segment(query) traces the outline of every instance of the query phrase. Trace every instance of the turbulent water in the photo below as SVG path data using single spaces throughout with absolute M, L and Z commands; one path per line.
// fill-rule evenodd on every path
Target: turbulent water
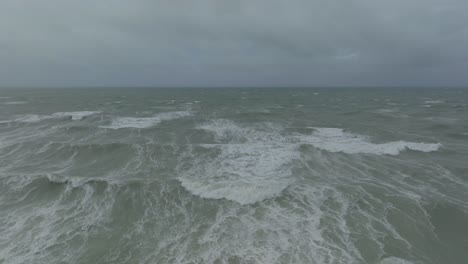
M 468 90 L 445 89 L 128 89 L 36 89 L 0 90 L 0 263 L 273 263 L 467 263 L 468 250 Z

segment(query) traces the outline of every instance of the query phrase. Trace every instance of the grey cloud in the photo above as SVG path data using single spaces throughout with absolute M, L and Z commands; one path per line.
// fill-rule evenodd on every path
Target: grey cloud
M 468 68 L 468 17 L 464 14 L 468 7 L 468 2 L 457 0 L 415 0 L 411 1 L 355 0 L 242 0 L 238 1 L 218 0 L 139 0 L 131 1 L 115 0 L 89 1 L 54 0 L 44 1 L 20 0 L 1 0 L 0 5 L 0 86 L 254 86 L 357 86 L 361 85 L 394 86 L 462 86 L 468 84 L 468 79 L 462 71 Z

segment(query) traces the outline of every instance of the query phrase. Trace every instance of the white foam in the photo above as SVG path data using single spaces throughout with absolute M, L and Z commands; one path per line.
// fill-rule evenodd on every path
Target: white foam
M 214 147 L 221 152 L 217 157 L 209 161 L 201 162 L 194 167 L 190 168 L 179 180 L 184 187 L 193 194 L 203 198 L 220 199 L 226 199 L 237 202 L 241 204 L 250 204 L 258 202 L 268 198 L 279 196 L 281 193 L 290 183 L 291 170 L 287 164 L 291 162 L 295 157 L 295 153 L 288 149 L 261 144 L 250 144 L 227 145 L 219 145 Z
M 412 264 L 415 263 L 401 258 L 395 257 L 384 258 L 380 263 L 383 264 Z
M 254 181 L 240 179 L 244 177 L 225 177 L 227 178 L 218 180 L 210 179 L 202 180 L 198 179 L 178 178 L 182 186 L 193 194 L 203 198 L 214 199 L 225 199 L 238 202 L 243 205 L 256 203 L 266 199 L 280 196 L 281 192 L 290 184 L 286 179 L 274 181 L 267 179 L 261 180 L 257 179 Z
M 417 143 L 413 142 L 399 141 L 384 143 L 371 143 L 368 137 L 354 134 L 346 132 L 342 129 L 336 128 L 313 128 L 314 132 L 310 135 L 298 135 L 297 137 L 302 143 L 309 144 L 317 148 L 332 152 L 341 152 L 349 154 L 356 154 L 361 153 L 365 154 L 390 155 L 397 155 L 401 152 L 408 149 L 416 151 L 427 152 L 437 151 L 442 145 L 438 143 Z
M 240 142 L 245 134 L 247 129 L 241 127 L 237 125 L 233 122 L 229 120 L 222 119 L 218 119 L 208 123 L 198 126 L 197 129 L 205 130 L 211 132 L 215 137 L 217 141 L 221 141 L 225 140 L 230 141 L 235 141 Z M 253 137 L 256 134 L 252 134 Z
M 374 112 L 379 113 L 394 113 L 398 111 L 397 109 L 381 108 L 382 109 L 378 109 Z
M 9 102 L 5 102 L 2 104 L 9 105 L 16 105 L 25 104 L 28 102 L 22 101 L 13 101 Z
M 67 235 L 77 230 L 84 239 L 96 228 L 100 227 L 110 215 L 114 201 L 112 192 L 105 192 L 105 199 L 99 199 L 96 195 L 96 189 L 86 184 L 70 200 L 70 193 L 74 187 L 67 185 L 67 189 L 60 193 L 51 192 L 51 200 L 42 200 L 34 206 L 24 205 L 16 200 L 14 204 L 20 206 L 9 209 L 0 216 L 0 221 L 2 228 L 2 237 L 0 241 L 0 260 L 6 260 L 10 263 L 30 263 L 34 262 L 45 263 L 68 262 L 74 263 L 78 262 L 77 254 L 81 251 L 81 247 L 70 247 L 64 246 L 75 238 Z M 28 189 L 19 188 L 17 192 L 14 188 L 10 188 L 9 194 L 14 196 L 15 192 L 22 193 Z M 16 196 L 21 201 L 31 201 L 29 195 Z M 47 175 L 47 178 L 53 182 L 65 182 L 56 177 Z M 8 183 L 10 187 L 14 187 L 16 182 L 22 177 L 12 177 L 16 181 Z M 28 179 L 18 182 L 24 186 Z M 30 234 L 34 234 L 34 241 L 31 241 Z M 32 180 L 38 177 L 25 177 Z
M 71 117 L 72 120 L 81 120 L 89 116 L 101 113 L 100 111 L 77 111 L 75 112 L 59 112 L 52 114 L 52 117 L 58 117 L 56 118 L 67 117 Z
M 75 121 L 84 119 L 85 117 L 101 113 L 98 111 L 78 111 L 76 112 L 60 112 L 54 113 L 50 115 L 35 115 L 37 114 L 19 116 L 14 120 L 12 121 L 16 122 L 20 122 L 31 123 L 39 122 L 44 120 L 62 118 L 67 118 L 71 117 L 71 119 Z
M 111 181 L 110 179 L 100 178 L 89 178 L 69 177 L 64 177 L 51 174 L 47 174 L 46 176 L 49 181 L 49 182 L 59 184 L 69 184 L 74 188 L 82 187 L 84 184 L 96 182 L 110 183 Z
M 298 149 L 302 144 L 309 144 L 315 147 L 331 152 L 340 152 L 350 154 L 396 155 L 405 150 L 429 152 L 438 150 L 442 144 L 422 143 L 399 141 L 384 143 L 372 143 L 368 137 L 350 133 L 338 128 L 313 128 L 314 132 L 309 135 L 296 134 L 292 137 L 281 135 L 275 127 L 267 124 L 258 124 L 254 127 L 243 127 L 231 121 L 219 119 L 197 127 L 213 134 L 216 144 L 196 145 L 205 149 L 206 156 L 188 156 L 181 163 L 183 169 L 178 172 L 182 175 L 178 179 L 183 187 L 193 194 L 203 198 L 224 199 L 235 201 L 241 204 L 252 204 L 273 197 L 279 196 L 294 180 L 291 169 L 291 163 L 300 159 L 300 153 Z
M 37 115 L 24 115 L 19 117 L 12 121 L 19 122 L 25 122 L 27 123 L 38 122 L 44 119 L 41 116 Z
M 423 120 L 431 121 L 436 123 L 447 124 L 455 124 L 460 120 L 456 118 L 440 117 L 426 117 L 428 118 L 423 118 Z
M 175 112 L 170 112 L 160 113 L 155 115 L 151 117 L 121 117 L 115 118 L 109 126 L 99 126 L 102 128 L 116 129 L 127 128 L 139 128 L 141 129 L 150 127 L 155 126 L 164 121 L 172 120 L 190 116 L 193 114 L 187 111 L 177 111 Z
M 230 263 L 232 259 L 246 260 L 251 263 L 363 263 L 358 251 L 349 240 L 350 231 L 344 217 L 349 214 L 346 200 L 341 201 L 339 192 L 322 184 L 310 185 L 292 185 L 287 191 L 288 195 L 287 204 L 280 202 L 265 202 L 250 208 L 235 206 L 220 206 L 215 218 L 206 231 L 197 240 L 197 244 L 209 248 L 198 257 L 202 263 Z M 186 249 L 177 246 L 177 255 L 182 257 L 180 262 L 187 263 L 193 259 L 193 254 L 186 254 Z M 332 200 L 338 204 L 332 210 L 323 202 Z M 329 236 L 329 231 L 340 238 L 339 242 Z M 328 210 L 332 212 L 330 217 Z
M 193 194 L 203 198 L 224 199 L 235 201 L 241 204 L 252 204 L 263 200 L 281 195 L 282 191 L 292 182 L 290 162 L 298 158 L 298 154 L 293 146 L 284 142 L 284 138 L 273 131 L 267 132 L 249 128 L 243 128 L 228 120 L 216 120 L 210 123 L 199 127 L 199 129 L 207 130 L 215 135 L 216 140 L 223 144 L 218 144 L 199 146 L 207 149 L 216 155 L 214 158 L 200 157 L 188 157 L 189 168 L 184 170 L 179 180 L 184 188 Z
M 443 100 L 427 100 L 426 99 L 425 104 L 441 104 L 446 102 Z

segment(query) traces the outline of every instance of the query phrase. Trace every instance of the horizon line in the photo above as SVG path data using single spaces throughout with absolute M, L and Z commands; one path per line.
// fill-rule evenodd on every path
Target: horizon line
M 363 86 L 0 86 L 0 89 L 121 89 L 125 88 L 140 89 L 355 89 L 359 88 L 364 89 L 434 89 L 467 89 L 468 85 L 452 86 L 376 86 L 367 85 Z

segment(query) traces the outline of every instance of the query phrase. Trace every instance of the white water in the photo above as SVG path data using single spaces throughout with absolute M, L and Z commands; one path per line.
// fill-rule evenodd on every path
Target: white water
M 211 159 L 206 157 L 188 156 L 192 166 L 182 172 L 183 176 L 178 178 L 182 186 L 193 194 L 203 198 L 224 199 L 235 201 L 241 204 L 250 204 L 262 201 L 269 198 L 276 197 L 294 181 L 291 169 L 291 163 L 300 159 L 299 145 L 304 144 L 309 144 L 317 148 L 332 152 L 340 152 L 352 154 L 396 155 L 407 149 L 415 151 L 428 152 L 439 150 L 440 144 L 420 143 L 400 141 L 377 144 L 372 142 L 365 136 L 348 133 L 339 128 L 313 128 L 314 132 L 310 135 L 296 135 L 292 137 L 283 136 L 279 132 L 279 128 L 272 127 L 267 124 L 258 124 L 259 128 L 243 127 L 231 121 L 222 119 L 213 121 L 197 127 L 213 134 L 218 144 L 201 145 L 202 148 L 211 149 L 216 157 Z M 197 159 L 201 162 L 193 162 Z
M 212 153 L 217 153 L 215 158 L 209 159 L 202 157 L 189 157 L 191 164 L 189 168 L 182 172 L 183 176 L 178 179 L 183 186 L 193 194 L 203 198 L 224 199 L 235 201 L 241 204 L 252 204 L 268 198 L 279 196 L 284 189 L 293 181 L 291 177 L 291 163 L 298 158 L 298 154 L 293 145 L 289 144 L 277 133 L 258 130 L 250 128 L 244 128 L 229 120 L 216 120 L 198 127 L 214 134 L 217 142 L 221 144 L 199 146 L 207 149 Z

